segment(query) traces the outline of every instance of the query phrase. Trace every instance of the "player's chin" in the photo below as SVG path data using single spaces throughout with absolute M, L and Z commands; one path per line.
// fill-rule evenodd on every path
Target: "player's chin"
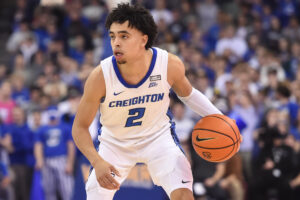
M 122 60 L 124 59 L 120 60 L 117 60 L 117 63 L 120 64 L 126 64 L 126 60 Z

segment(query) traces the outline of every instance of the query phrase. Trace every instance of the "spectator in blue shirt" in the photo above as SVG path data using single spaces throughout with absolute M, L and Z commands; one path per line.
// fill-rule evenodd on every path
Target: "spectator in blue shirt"
M 27 124 L 24 111 L 21 107 L 15 107 L 13 110 L 13 123 L 8 127 L 7 132 L 9 138 L 10 144 L 6 147 L 9 153 L 9 157 L 12 171 L 15 177 L 13 181 L 14 192 L 16 199 L 21 200 L 29 200 L 31 182 L 34 162 L 33 153 L 33 137 L 32 133 Z
M 75 155 L 75 148 L 72 140 L 70 128 L 67 127 L 61 123 L 60 123 L 58 114 L 49 111 L 49 117 L 50 119 L 48 125 L 43 126 L 37 131 L 35 139 L 35 146 L 34 148 L 36 160 L 36 168 L 41 169 L 42 175 L 42 183 L 45 195 L 45 200 L 52 200 L 57 199 L 56 194 L 57 189 L 62 200 L 71 200 L 73 187 L 73 167 Z

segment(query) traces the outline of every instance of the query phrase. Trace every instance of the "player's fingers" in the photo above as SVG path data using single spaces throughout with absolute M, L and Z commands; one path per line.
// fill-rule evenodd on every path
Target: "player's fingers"
M 98 178 L 97 180 L 100 186 L 104 188 L 106 188 L 106 184 L 103 180 L 102 178 Z
M 113 173 L 120 177 L 121 177 L 121 176 L 118 170 L 114 168 L 116 167 L 112 166 L 110 168 Z
M 115 189 L 119 189 L 120 185 L 111 175 L 109 175 L 106 177 L 113 186 Z
M 111 185 L 109 181 L 106 177 L 101 177 L 103 178 L 99 178 L 99 183 L 101 186 L 102 187 L 108 189 L 114 189 Z

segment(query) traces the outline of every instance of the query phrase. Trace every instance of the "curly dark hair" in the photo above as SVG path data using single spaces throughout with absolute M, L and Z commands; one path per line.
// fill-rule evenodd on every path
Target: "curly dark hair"
M 122 3 L 112 10 L 112 11 L 108 16 L 106 20 L 105 27 L 109 30 L 111 26 L 114 22 L 122 24 L 127 21 L 129 22 L 129 27 L 134 28 L 135 28 L 140 31 L 144 34 L 148 36 L 148 40 L 146 46 L 145 44 L 145 49 L 146 49 L 150 48 L 153 44 L 157 34 L 157 25 L 156 25 L 152 16 L 145 8 L 139 5 L 131 5 L 127 3 Z

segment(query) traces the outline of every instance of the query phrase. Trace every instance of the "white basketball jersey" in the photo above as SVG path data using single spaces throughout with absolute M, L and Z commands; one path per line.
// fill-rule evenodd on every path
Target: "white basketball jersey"
M 152 60 L 148 71 L 144 78 L 136 85 L 131 85 L 125 82 L 119 71 L 115 58 L 112 56 L 102 61 L 101 65 L 104 76 L 106 88 L 106 95 L 104 100 L 100 106 L 100 123 L 102 124 L 100 140 L 105 140 L 121 146 L 129 146 L 146 142 L 158 136 L 170 128 L 170 119 L 167 114 L 170 100 L 169 95 L 170 86 L 167 80 L 167 75 L 168 55 L 167 51 L 157 48 L 152 48 Z

